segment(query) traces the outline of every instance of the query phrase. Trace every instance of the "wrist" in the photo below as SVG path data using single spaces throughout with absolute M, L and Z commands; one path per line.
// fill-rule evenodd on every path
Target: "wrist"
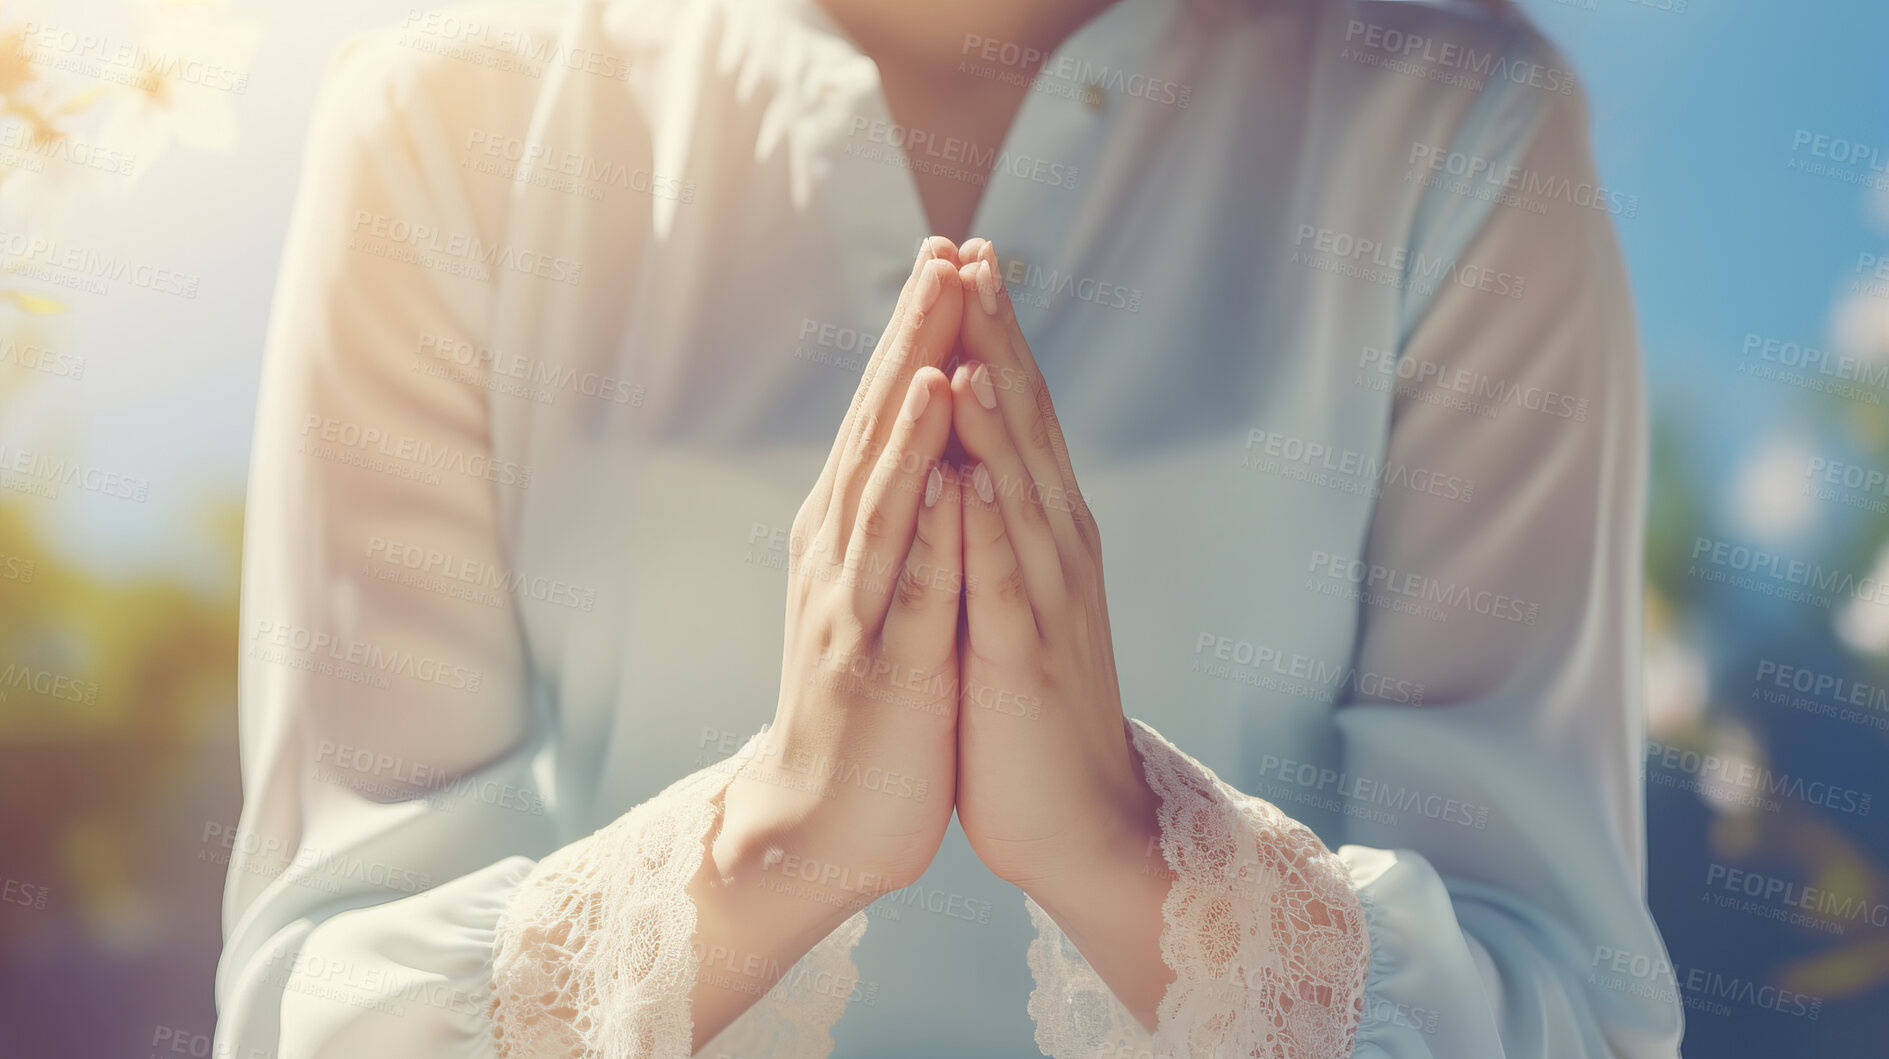
M 1141 780 L 1138 755 L 1134 763 L 1139 793 L 1130 791 L 1110 803 L 1111 810 L 1084 851 L 1068 859 L 1068 870 L 1047 875 L 1021 888 L 1051 917 L 1140 1023 L 1152 1031 L 1156 1024 L 1158 1007 L 1173 976 L 1162 956 L 1161 943 L 1166 927 L 1165 906 L 1175 879 L 1162 851 L 1157 799 Z
M 724 801 L 723 816 L 705 844 L 702 868 L 690 889 L 702 917 L 738 927 L 739 935 L 763 944 L 804 948 L 823 937 L 882 893 L 878 876 L 866 869 L 847 864 L 841 854 L 816 839 L 817 833 L 807 820 L 769 810 L 765 798 L 742 797 L 732 786 Z
M 1089 800 L 1095 810 L 1083 826 L 1073 830 L 1055 864 L 1029 878 L 1011 880 L 1047 910 L 1057 905 L 1068 907 L 1106 890 L 1119 895 L 1158 887 L 1164 894 L 1171 875 L 1161 849 L 1158 799 L 1142 779 L 1140 758 L 1130 748 L 1128 765 Z

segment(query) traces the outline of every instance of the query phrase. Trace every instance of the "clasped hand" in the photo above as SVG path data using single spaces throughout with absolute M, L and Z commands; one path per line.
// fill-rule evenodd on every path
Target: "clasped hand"
M 1017 321 L 990 242 L 973 238 L 961 248 L 935 236 L 926 241 L 838 432 L 825 466 L 793 523 L 781 695 L 774 723 L 725 796 L 722 863 L 792 852 L 839 892 L 863 899 L 915 882 L 937 852 L 954 805 L 970 844 L 989 870 L 1036 896 L 1082 879 L 1103 863 L 1147 856 L 1156 812 L 1125 729 L 1111 643 L 1097 526 L 1078 486 L 1050 396 Z

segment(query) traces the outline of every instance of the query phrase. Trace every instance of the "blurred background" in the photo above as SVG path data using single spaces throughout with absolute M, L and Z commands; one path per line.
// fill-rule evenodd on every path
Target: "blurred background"
M 233 707 L 241 512 L 262 340 L 309 109 L 330 55 L 352 33 L 406 21 L 409 5 L 382 0 L 216 3 L 0 0 L 0 1054 L 27 1056 L 209 1055 L 225 842 L 239 811 Z M 1585 78 L 1602 181 L 1627 207 L 1615 212 L 1640 310 L 1656 433 L 1647 572 L 1650 893 L 1688 1009 L 1687 1057 L 1862 1056 L 1889 1050 L 1889 805 L 1889 616 L 1889 184 L 1889 94 L 1882 81 L 1889 6 L 1855 0 L 1807 6 L 1739 0 L 1523 0 Z

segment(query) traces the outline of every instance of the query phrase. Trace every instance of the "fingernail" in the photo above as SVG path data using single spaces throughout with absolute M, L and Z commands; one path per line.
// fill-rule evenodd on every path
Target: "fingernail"
M 998 405 L 993 383 L 987 365 L 980 363 L 971 375 L 970 384 L 974 394 L 981 405 L 988 410 L 994 410 Z
M 924 505 L 928 508 L 934 507 L 942 493 L 943 484 L 942 476 L 938 468 L 934 466 L 929 472 L 924 497 Z
M 995 315 L 998 310 L 997 295 L 999 284 L 995 268 L 989 259 L 979 261 L 976 276 L 979 299 L 981 306 L 987 315 Z
M 987 468 L 983 463 L 979 463 L 973 475 L 973 482 L 974 488 L 981 501 L 987 504 L 994 502 L 994 487 L 991 476 Z
M 911 421 L 916 421 L 922 416 L 928 406 L 931 396 L 929 386 L 918 385 L 912 387 L 904 408 L 904 418 Z
M 922 313 L 927 311 L 936 301 L 941 291 L 941 283 L 938 277 L 938 270 L 930 266 L 930 258 L 921 267 L 914 302 L 915 311 Z

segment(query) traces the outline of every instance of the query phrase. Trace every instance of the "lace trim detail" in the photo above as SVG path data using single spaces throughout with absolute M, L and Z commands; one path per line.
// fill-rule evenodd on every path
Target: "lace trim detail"
M 1025 955 L 1035 983 L 1027 1009 L 1036 1026 L 1035 1039 L 1040 1051 L 1055 1059 L 1153 1059 L 1155 1054 L 1152 1036 L 1117 998 L 1044 909 L 1026 896 L 1026 908 L 1037 932 Z
M 752 754 L 758 735 L 735 755 L 684 778 L 586 839 L 573 843 L 541 861 L 498 921 L 493 953 L 492 1031 L 498 1059 L 673 1059 L 690 1055 L 693 1030 L 690 1001 L 699 966 L 693 946 L 697 912 L 686 891 L 705 854 L 705 840 L 719 820 L 722 795 L 740 767 Z M 767 994 L 712 1041 L 736 1044 L 739 1055 L 820 1059 L 833 1048 L 828 1032 L 852 991 L 833 989 L 830 982 L 858 979 L 850 954 L 866 926 L 861 913 L 814 947 Z M 749 1041 L 775 1042 L 762 1049 Z
M 1371 956 L 1364 907 L 1350 886 L 1347 867 L 1308 829 L 1265 800 L 1235 790 L 1143 723 L 1132 721 L 1129 728 L 1150 788 L 1158 796 L 1162 854 L 1176 878 L 1163 905 L 1162 957 L 1176 975 L 1158 1007 L 1156 1030 L 1150 1035 L 1119 1002 L 1047 915 L 1031 902 L 1030 913 L 1040 931 L 1027 956 L 1038 985 L 1029 1002 L 1040 1048 L 1056 1059 L 1086 1056 L 1140 1057 L 1244 1056 L 1259 1059 L 1328 1059 L 1349 1055 L 1363 1009 Z
M 741 1015 L 701 1050 L 701 1059 L 824 1059 L 834 1048 L 831 1031 L 858 985 L 859 972 L 851 953 L 867 929 L 867 915 L 863 912 L 856 913 L 806 953 L 759 1002 Z

